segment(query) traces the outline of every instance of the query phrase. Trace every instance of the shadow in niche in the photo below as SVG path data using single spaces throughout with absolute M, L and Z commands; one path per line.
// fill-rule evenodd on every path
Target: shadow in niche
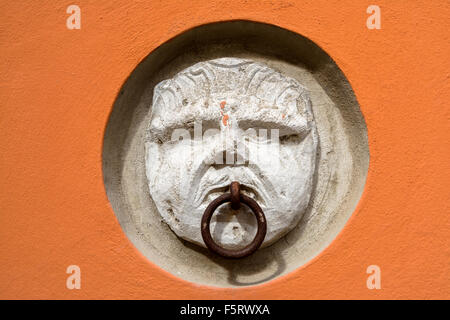
M 270 256 L 265 252 L 269 247 L 259 250 L 254 254 L 248 257 L 240 259 L 227 259 L 219 256 L 211 252 L 207 249 L 186 241 L 182 240 L 185 247 L 195 251 L 204 255 L 212 262 L 226 269 L 228 273 L 227 280 L 230 285 L 239 286 L 243 286 L 256 285 L 270 280 L 280 275 L 285 271 L 286 265 L 284 260 L 280 253 L 274 254 L 269 252 Z M 277 269 L 268 275 L 264 275 L 263 277 L 247 282 L 240 282 L 239 279 L 240 276 L 255 278 L 256 275 L 267 268 L 272 263 L 277 263 Z

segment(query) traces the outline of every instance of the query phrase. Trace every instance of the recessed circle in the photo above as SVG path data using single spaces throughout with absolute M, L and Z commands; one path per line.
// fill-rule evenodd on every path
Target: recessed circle
M 321 252 L 336 236 L 342 229 L 358 203 L 364 187 L 369 163 L 369 154 L 366 125 L 350 84 L 333 60 L 319 47 L 307 38 L 287 30 L 271 25 L 247 21 L 231 21 L 209 24 L 191 29 L 166 42 L 148 55 L 132 72 L 125 82 L 114 104 L 105 132 L 103 150 L 103 175 L 108 198 L 123 230 L 138 250 L 153 263 L 182 279 L 196 283 L 223 287 L 244 286 L 260 284 L 297 269 Z M 232 57 L 257 61 L 297 81 L 309 89 L 312 110 L 317 127 L 318 143 L 311 199 L 298 225 L 274 243 L 241 260 L 229 260 L 213 255 L 206 249 L 179 238 L 162 219 L 150 194 L 145 171 L 145 146 L 154 90 L 158 83 L 199 62 L 223 58 Z

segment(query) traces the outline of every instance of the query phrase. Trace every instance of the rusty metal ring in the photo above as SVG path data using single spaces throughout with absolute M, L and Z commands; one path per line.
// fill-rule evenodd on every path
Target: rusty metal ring
M 230 186 L 231 200 L 231 206 L 233 210 L 238 210 L 240 207 L 240 186 L 239 182 L 233 181 Z
M 251 198 L 240 193 L 240 187 L 238 182 L 233 182 L 230 187 L 231 192 L 220 196 L 211 202 L 206 209 L 203 215 L 201 223 L 201 232 L 203 240 L 208 248 L 212 251 L 226 258 L 242 258 L 250 255 L 256 251 L 261 245 L 265 237 L 267 229 L 267 225 L 265 216 L 262 210 L 256 201 Z M 212 238 L 210 231 L 210 221 L 215 210 L 221 205 L 228 202 L 232 202 L 232 205 L 236 206 L 236 195 L 239 195 L 239 203 L 242 203 L 246 205 L 251 209 L 255 216 L 257 221 L 257 232 L 255 237 L 251 243 L 244 248 L 236 250 L 226 249 L 216 244 Z

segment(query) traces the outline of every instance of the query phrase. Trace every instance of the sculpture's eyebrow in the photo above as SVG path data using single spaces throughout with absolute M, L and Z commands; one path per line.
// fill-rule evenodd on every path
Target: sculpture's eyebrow
M 201 126 L 198 127 L 202 135 L 209 128 L 220 129 L 221 117 L 214 116 L 203 114 L 194 114 L 190 117 L 187 117 L 180 114 L 180 115 L 169 120 L 159 118 L 160 121 L 151 123 L 150 130 L 152 136 L 162 142 L 168 141 L 171 137 L 174 131 L 178 129 L 186 129 L 193 137 L 196 124 Z M 302 136 L 306 135 L 309 131 L 310 127 L 305 118 L 298 116 L 284 117 L 278 116 L 267 116 L 261 119 L 247 118 L 237 118 L 237 125 L 239 129 L 244 131 L 253 129 L 259 132 L 260 129 L 265 129 L 270 130 L 274 129 L 279 130 L 280 136 L 294 134 Z
M 247 119 L 243 119 L 239 121 L 239 128 L 244 131 L 250 129 L 267 129 L 269 130 L 274 129 L 278 129 L 280 132 L 280 134 L 298 134 L 303 135 L 309 132 L 309 127 L 308 122 L 297 119 L 288 122 L 283 119 L 269 119 L 259 120 Z
M 202 133 L 206 130 L 211 128 L 220 129 L 220 118 L 214 117 L 208 117 L 207 115 L 203 115 L 199 114 L 191 117 L 184 117 L 180 115 L 179 117 L 175 117 L 169 120 L 165 119 L 156 123 L 152 121 L 149 129 L 152 135 L 162 141 L 169 140 L 174 130 L 180 129 L 184 129 L 188 131 L 193 131 L 197 125 L 199 129 L 200 127 Z
M 167 123 L 160 125 L 156 125 L 153 123 L 151 124 L 149 129 L 152 137 L 157 139 L 161 141 L 162 142 L 167 141 L 171 136 L 174 130 L 179 129 L 183 129 L 190 130 L 194 128 L 194 122 L 190 123 L 169 122 L 171 123 Z

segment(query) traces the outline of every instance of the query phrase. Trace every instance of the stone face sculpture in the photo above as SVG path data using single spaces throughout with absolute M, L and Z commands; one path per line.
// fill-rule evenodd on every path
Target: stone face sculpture
M 154 89 L 151 115 L 146 144 L 146 171 L 150 193 L 162 218 L 178 236 L 188 241 L 204 246 L 200 230 L 200 222 L 205 209 L 212 200 L 225 192 L 232 181 L 239 181 L 243 193 L 255 199 L 264 211 L 267 221 L 267 232 L 263 246 L 269 245 L 280 238 L 296 226 L 307 208 L 312 190 L 318 140 L 309 97 L 306 88 L 294 80 L 261 63 L 237 58 L 222 58 L 198 63 L 178 73 L 171 79 L 160 82 Z M 235 211 L 227 203 L 217 210 L 211 222 L 211 233 L 215 241 L 226 248 L 240 248 L 252 240 L 256 232 L 254 217 L 245 206 Z

